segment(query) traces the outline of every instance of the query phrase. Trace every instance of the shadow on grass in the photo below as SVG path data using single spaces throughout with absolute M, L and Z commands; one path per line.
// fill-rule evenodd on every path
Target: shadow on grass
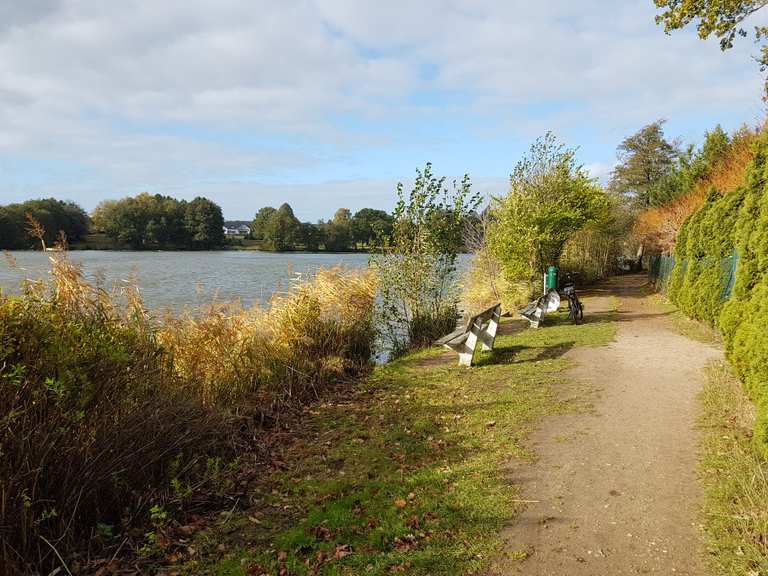
M 475 366 L 480 367 L 501 364 L 510 364 L 533 363 L 561 357 L 574 347 L 575 343 L 574 341 L 555 343 L 550 346 L 506 345 L 495 346 L 493 350 L 487 353 L 483 353 L 475 361 Z
M 665 317 L 669 316 L 674 312 L 670 311 L 655 313 L 639 313 L 619 310 L 609 312 L 589 314 L 586 310 L 582 324 L 606 323 L 615 322 L 620 322 L 622 323 L 645 319 Z

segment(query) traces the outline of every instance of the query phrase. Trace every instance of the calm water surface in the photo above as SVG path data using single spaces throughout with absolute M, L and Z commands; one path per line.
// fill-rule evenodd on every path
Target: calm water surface
M 108 288 L 134 277 L 143 295 L 146 305 L 152 309 L 194 307 L 211 302 L 214 297 L 221 302 L 239 299 L 245 305 L 268 300 L 273 292 L 285 290 L 291 280 L 298 275 L 313 275 L 319 268 L 341 265 L 351 268 L 367 267 L 368 254 L 320 254 L 219 251 L 211 252 L 129 252 L 107 251 L 72 251 L 69 256 L 73 261 L 81 264 L 87 278 Z M 21 251 L 11 253 L 16 262 L 16 267 L 9 266 L 8 259 L 0 259 L 0 288 L 6 293 L 18 293 L 23 280 L 47 278 L 50 268 L 49 253 Z

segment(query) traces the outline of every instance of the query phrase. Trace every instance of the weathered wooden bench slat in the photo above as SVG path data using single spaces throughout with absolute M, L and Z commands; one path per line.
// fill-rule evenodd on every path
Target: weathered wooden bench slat
M 476 346 L 480 344 L 483 350 L 492 350 L 501 314 L 501 305 L 498 303 L 479 313 L 469 318 L 464 327 L 460 328 L 436 341 L 435 345 L 442 345 L 459 353 L 459 365 L 471 366 Z
M 462 327 L 449 334 L 439 339 L 434 343 L 437 345 L 443 345 L 449 343 L 457 343 L 465 340 L 467 336 L 467 332 L 465 327 Z M 455 338 L 458 342 L 453 342 Z

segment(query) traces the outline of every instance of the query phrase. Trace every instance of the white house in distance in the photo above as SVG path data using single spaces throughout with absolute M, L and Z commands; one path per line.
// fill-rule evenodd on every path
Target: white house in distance
M 241 224 L 236 226 L 223 226 L 223 231 L 226 236 L 246 236 L 250 234 L 250 227 L 246 225 Z

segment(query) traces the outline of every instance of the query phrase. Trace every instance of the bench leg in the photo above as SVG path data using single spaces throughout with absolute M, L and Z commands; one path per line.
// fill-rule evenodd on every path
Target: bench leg
M 478 342 L 478 337 L 473 327 L 464 344 L 464 349 L 459 354 L 459 365 L 464 366 L 471 367 L 475 349 Z
M 540 324 L 543 319 L 545 312 L 544 308 L 540 303 L 536 309 L 534 313 L 535 320 L 529 322 L 532 328 L 538 328 Z
M 489 323 L 482 336 L 482 350 L 489 351 L 493 349 L 493 348 L 500 318 L 500 311 L 496 310 L 493 314 L 492 318 L 490 319 Z

